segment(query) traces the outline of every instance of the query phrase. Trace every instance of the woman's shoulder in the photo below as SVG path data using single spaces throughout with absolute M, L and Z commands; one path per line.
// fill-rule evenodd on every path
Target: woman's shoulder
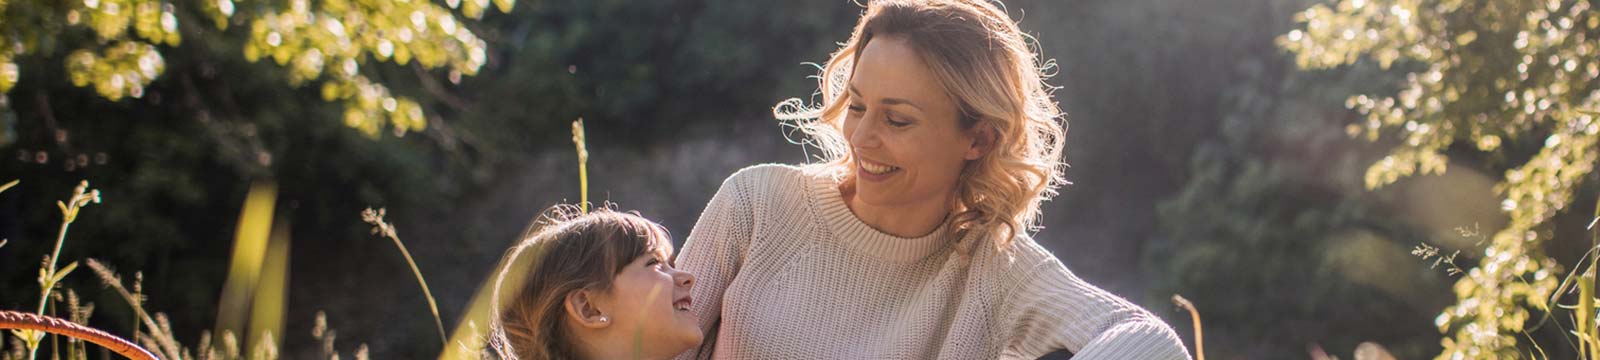
M 804 194 L 810 185 L 816 180 L 832 175 L 827 168 L 817 164 L 798 165 L 775 163 L 765 163 L 746 167 L 735 172 L 724 181 L 723 187 L 736 186 L 752 193 L 753 196 L 762 197 L 777 195 L 795 195 Z
M 1024 233 L 1020 233 L 1013 236 L 1010 242 L 1003 248 L 997 248 L 991 243 L 985 244 L 980 251 L 984 253 L 988 270 L 998 276 L 1005 288 L 1011 288 L 1024 282 L 1033 277 L 1058 275 L 1055 268 L 1065 268 L 1061 265 L 1050 266 L 1051 263 L 1061 264 L 1052 252 L 1038 244 L 1031 236 Z
M 799 165 L 779 163 L 765 163 L 745 167 L 732 174 L 727 180 L 732 181 L 737 179 L 745 181 L 763 181 L 793 179 L 806 179 L 822 177 L 838 176 L 839 171 L 835 168 L 824 164 L 803 164 Z
M 803 174 L 803 166 L 778 163 L 765 163 L 745 167 L 733 173 L 726 181 L 733 182 L 733 181 L 758 182 L 774 178 L 784 178 L 795 177 Z

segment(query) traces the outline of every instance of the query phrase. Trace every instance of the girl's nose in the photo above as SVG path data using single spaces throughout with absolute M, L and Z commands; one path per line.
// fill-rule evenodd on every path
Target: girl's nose
M 676 284 L 681 287 L 692 287 L 694 280 L 694 275 L 688 272 L 679 270 L 674 275 Z

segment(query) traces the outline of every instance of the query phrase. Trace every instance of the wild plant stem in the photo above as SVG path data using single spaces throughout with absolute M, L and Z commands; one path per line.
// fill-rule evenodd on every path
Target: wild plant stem
M 572 125 L 573 138 L 576 148 L 579 162 L 580 198 L 581 200 L 580 205 L 582 212 L 587 213 L 589 210 L 589 203 L 587 197 L 588 192 L 587 171 L 586 165 L 588 157 L 588 153 L 586 147 L 586 135 L 583 126 L 583 122 L 581 118 L 574 121 Z
M 444 331 L 442 326 L 442 322 L 435 299 L 423 277 L 422 273 L 407 249 L 396 235 L 391 231 L 387 231 L 388 237 L 393 241 L 404 257 L 414 274 L 428 302 L 430 310 L 434 318 L 439 335 L 443 346 L 448 346 L 447 336 Z
M 1594 299 L 1597 283 L 1596 266 L 1600 264 L 1600 254 L 1595 253 L 1600 247 L 1600 228 L 1596 228 L 1595 222 L 1600 222 L 1600 198 L 1596 199 L 1595 219 L 1587 226 L 1591 233 L 1591 242 L 1590 247 L 1586 253 L 1590 256 L 1588 265 L 1579 279 L 1579 302 L 1577 310 L 1577 331 L 1580 337 L 1580 356 L 1586 356 L 1590 360 L 1600 360 L 1600 325 L 1596 325 L 1596 306 Z
M 75 190 L 73 195 L 66 203 L 58 203 L 63 215 L 62 225 L 58 233 L 57 241 L 51 254 L 47 259 L 47 263 L 40 279 L 41 293 L 36 315 L 44 316 L 50 293 L 54 289 L 58 275 L 56 265 L 68 231 L 71 225 L 75 220 L 79 209 L 91 201 L 98 202 L 98 190 L 89 190 L 87 181 L 83 181 Z M 24 339 L 28 348 L 28 360 L 36 359 L 36 354 L 39 344 L 36 339 Z M 16 181 L 5 184 L 5 188 L 15 185 Z
M 1172 298 L 1172 301 L 1181 308 L 1188 311 L 1192 318 L 1195 335 L 1194 341 L 1195 345 L 1195 355 L 1197 360 L 1204 360 L 1202 324 L 1198 311 L 1190 301 L 1180 295 L 1175 294 Z
M 70 225 L 73 219 L 69 218 L 64 220 L 58 234 L 58 238 L 53 251 L 48 260 L 46 271 L 42 280 L 47 282 L 55 276 L 57 260 L 64 243 L 64 241 Z M 46 308 L 48 296 L 53 287 L 46 287 L 41 289 L 41 296 L 36 314 L 40 315 L 44 315 Z

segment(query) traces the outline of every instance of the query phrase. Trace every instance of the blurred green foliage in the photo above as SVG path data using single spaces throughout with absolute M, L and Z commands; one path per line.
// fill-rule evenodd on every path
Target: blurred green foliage
M 399 134 L 424 128 L 426 121 L 420 105 L 408 97 L 391 95 L 387 87 L 361 72 L 362 64 L 376 61 L 407 65 L 414 61 L 424 69 L 447 68 L 452 82 L 477 73 L 486 61 L 486 45 L 450 9 L 458 9 L 466 18 L 481 19 L 488 1 L 449 1 L 448 8 L 426 1 L 341 0 L 312 2 L 308 0 L 270 1 L 219 0 L 186 2 L 181 10 L 177 3 L 158 0 L 27 1 L 0 3 L 0 44 L 0 93 L 8 92 L 28 68 L 19 69 L 14 57 L 30 55 L 46 59 L 65 51 L 65 71 L 75 86 L 92 87 L 99 95 L 114 101 L 125 97 L 142 98 L 146 86 L 165 71 L 165 59 L 157 46 L 178 47 L 184 33 L 225 31 L 232 22 L 249 23 L 249 37 L 242 43 L 244 59 L 253 62 L 265 57 L 288 69 L 288 84 L 298 86 L 320 79 L 323 99 L 345 103 L 344 123 L 373 136 L 386 124 Z M 57 38 L 61 32 L 89 28 L 94 39 Z M 510 10 L 515 0 L 493 0 L 501 12 Z
M 1366 171 L 1365 183 L 1370 189 L 1388 185 L 1408 176 L 1444 173 L 1453 145 L 1481 151 L 1489 164 L 1506 169 L 1495 187 L 1511 223 L 1491 236 L 1478 264 L 1455 283 L 1457 302 L 1437 317 L 1438 329 L 1448 335 L 1438 358 L 1515 358 L 1533 351 L 1518 339 L 1552 309 L 1548 307 L 1562 269 L 1544 250 L 1556 232 L 1554 217 L 1574 206 L 1581 189 L 1595 186 L 1594 167 L 1600 159 L 1600 119 L 1584 110 L 1600 109 L 1600 17 L 1589 0 L 1401 1 L 1379 0 L 1341 0 L 1312 6 L 1294 16 L 1301 27 L 1286 33 L 1277 42 L 1294 53 L 1298 66 L 1310 69 L 1328 69 L 1368 60 L 1405 75 L 1398 91 L 1354 95 L 1345 103 L 1364 117 L 1347 131 L 1374 140 L 1392 137 L 1395 147 Z
M 1316 344 L 1343 358 L 1360 342 L 1375 341 L 1405 359 L 1438 351 L 1431 321 L 1448 290 L 1445 274 L 1406 254 L 1411 245 L 1429 236 L 1395 209 L 1393 194 L 1367 192 L 1362 184 L 1362 171 L 1381 154 L 1344 135 L 1343 126 L 1355 118 L 1340 106 L 1349 93 L 1389 90 L 1385 83 L 1395 78 L 1370 63 L 1335 71 L 1311 74 L 1295 68 L 1294 60 L 1273 44 L 1273 38 L 1294 26 L 1288 16 L 1311 2 L 1289 1 L 1210 1 L 1167 8 L 1133 2 L 1133 17 L 1147 20 L 1129 31 L 1192 38 L 1169 50 L 1163 37 L 1110 45 L 1104 52 L 1151 47 L 1186 55 L 1177 60 L 1147 60 L 1185 64 L 1178 77 L 1154 80 L 1187 85 L 1198 78 L 1213 82 L 1194 90 L 1144 97 L 1134 103 L 1166 104 L 1168 96 L 1209 104 L 1181 107 L 1149 126 L 1181 130 L 1160 131 L 1131 147 L 1160 147 L 1189 141 L 1168 154 L 1169 161 L 1180 161 L 1170 173 L 1177 180 L 1168 194 L 1154 202 L 1154 230 L 1142 253 L 1142 264 L 1153 273 L 1149 298 L 1159 300 L 1178 293 L 1193 301 L 1204 319 L 1208 358 L 1297 358 L 1307 356 L 1307 345 Z M 1187 323 L 1176 320 L 1170 322 L 1185 338 L 1194 333 Z
M 287 319 L 308 319 L 320 308 L 351 322 L 340 330 L 347 337 L 371 342 L 379 357 L 426 357 L 438 354 L 438 344 L 408 341 L 435 333 L 431 321 L 393 321 L 392 315 L 425 307 L 398 257 L 350 257 L 390 245 L 372 240 L 357 215 L 366 205 L 397 208 L 395 222 L 415 235 L 419 266 L 431 277 L 441 277 L 440 310 L 451 323 L 491 264 L 529 217 L 491 222 L 458 216 L 505 183 L 541 152 L 571 151 L 568 128 L 573 118 L 585 117 L 595 147 L 641 150 L 679 137 L 729 129 L 731 117 L 778 132 L 767 111 L 779 98 L 810 93 L 804 61 L 822 58 L 847 31 L 859 9 L 846 1 L 830 7 L 735 1 L 549 1 L 517 4 L 504 14 L 509 1 L 157 1 L 154 15 L 137 12 L 143 2 L 115 2 L 117 19 L 103 17 L 113 2 L 0 1 L 0 37 L 6 40 L 7 90 L 0 101 L 0 171 L 24 181 L 0 197 L 0 237 L 9 239 L 0 260 L 0 288 L 27 288 L 59 220 L 46 211 L 81 178 L 95 182 L 113 202 L 81 220 L 62 257 L 103 259 L 129 271 L 144 271 L 150 308 L 171 314 L 179 335 L 188 339 L 214 323 L 237 213 L 253 180 L 270 179 L 280 184 L 277 216 L 294 227 Z M 108 306 L 96 325 L 110 330 L 131 329 L 131 315 Z M 317 347 L 305 343 L 303 323 L 290 321 L 286 352 Z M 23 293 L 0 291 L 0 307 L 19 308 L 35 300 Z M 138 15 L 154 19 L 159 36 L 137 29 Z M 98 289 L 92 279 L 68 278 L 65 287 Z M 87 50 L 93 65 L 70 71 L 80 50 Z M 124 32 L 103 40 L 98 28 L 114 29 L 121 20 Z M 102 303 L 120 301 L 103 292 L 85 292 Z M 575 192 L 574 188 L 538 189 L 553 196 Z M 174 19 L 176 33 L 160 27 L 164 18 Z M 747 42 L 749 34 L 785 35 Z M 530 212 L 549 204 L 521 203 Z
M 236 216 L 252 181 L 270 178 L 280 184 L 277 216 L 294 225 L 287 319 L 307 319 L 326 308 L 346 338 L 369 342 L 376 357 L 431 357 L 438 352 L 431 320 L 393 318 L 425 307 L 398 257 L 353 255 L 383 252 L 356 215 L 366 206 L 388 207 L 416 253 L 418 267 L 434 281 L 444 322 L 453 322 L 502 250 L 546 201 L 578 199 L 569 124 L 584 117 L 596 199 L 615 199 L 630 207 L 653 208 L 673 232 L 683 235 L 726 172 L 693 168 L 667 174 L 622 168 L 689 158 L 692 166 L 780 159 L 739 147 L 766 140 L 729 137 L 782 132 L 770 118 L 770 105 L 815 91 L 813 66 L 845 39 L 861 8 L 850 1 L 669 0 L 522 1 L 514 6 L 485 0 L 435 1 L 111 1 L 0 0 L 0 86 L 0 171 L 25 180 L 0 198 L 0 260 L 41 255 L 58 219 L 43 210 L 84 177 L 101 187 L 108 203 L 80 220 L 63 258 L 102 258 L 128 271 L 144 271 L 151 309 L 170 313 L 180 333 L 213 326 Z M 1370 114 L 1392 114 L 1381 94 L 1393 94 L 1406 122 L 1379 118 L 1378 145 L 1424 148 L 1438 144 L 1431 136 L 1411 144 L 1407 121 L 1435 136 L 1470 134 L 1465 109 L 1413 119 L 1406 98 L 1425 108 L 1437 90 L 1407 91 L 1414 83 L 1461 88 L 1462 96 L 1439 107 L 1503 107 L 1505 89 L 1486 101 L 1477 95 L 1524 55 L 1432 48 L 1493 71 L 1442 69 L 1436 83 L 1428 69 L 1440 61 L 1337 54 L 1351 65 L 1313 73 L 1297 69 L 1307 50 L 1282 50 L 1311 0 L 1115 0 L 1070 2 L 1021 0 L 1006 3 L 1023 28 L 1038 37 L 1044 57 L 1058 60 L 1057 99 L 1070 114 L 1068 189 L 1045 212 L 1048 228 L 1038 236 L 1082 276 L 1124 294 L 1151 293 L 1143 304 L 1160 315 L 1172 292 L 1191 298 L 1206 318 L 1208 349 L 1216 357 L 1285 358 L 1304 356 L 1307 342 L 1338 351 L 1372 339 L 1409 358 L 1438 351 L 1433 316 L 1450 301 L 1445 273 L 1404 252 L 1426 236 L 1396 211 L 1389 192 L 1367 192 L 1369 178 L 1390 181 L 1367 164 L 1414 164 L 1415 173 L 1436 166 L 1351 139 L 1348 131 L 1370 135 L 1365 116 L 1343 107 L 1350 94 L 1369 94 Z M 1494 170 L 1526 163 L 1559 130 L 1554 116 L 1507 124 L 1491 113 L 1477 128 L 1497 135 L 1499 155 L 1454 157 Z M 1542 53 L 1532 54 L 1526 85 L 1565 75 L 1567 95 L 1546 98 L 1535 85 L 1517 86 L 1515 111 L 1554 112 L 1586 87 Z M 1512 42 L 1524 24 L 1491 25 L 1451 20 L 1450 27 L 1478 27 L 1472 46 Z M 0 261 L 0 288 L 32 284 L 33 261 Z M 315 351 L 299 322 L 286 323 L 285 355 Z M 131 317 L 105 306 L 104 328 L 131 329 Z M 1507 188 L 1520 210 L 1552 199 Z M 640 204 L 638 194 L 674 189 L 667 204 Z M 0 307 L 17 308 L 29 298 L 0 292 Z M 91 289 L 96 282 L 68 278 L 68 287 Z M 1525 170 L 1522 182 L 1551 178 Z M 1429 150 L 1459 155 L 1460 145 Z M 1566 134 L 1555 145 L 1577 146 Z M 1126 265 L 1141 258 L 1144 272 Z M 1535 30 L 1527 42 L 1546 41 Z

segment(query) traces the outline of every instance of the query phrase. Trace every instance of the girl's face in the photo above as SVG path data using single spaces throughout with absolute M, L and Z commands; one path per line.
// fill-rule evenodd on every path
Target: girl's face
M 673 250 L 669 241 L 659 240 L 663 250 L 642 255 L 627 265 L 617 276 L 607 299 L 613 312 L 611 319 L 613 327 L 620 335 L 634 340 L 628 344 L 635 344 L 640 355 L 650 358 L 660 355 L 670 357 L 699 344 L 703 336 L 697 317 L 690 311 L 691 299 L 690 295 L 694 280 L 690 273 L 675 269 L 670 261 Z
M 943 89 L 911 44 L 900 36 L 881 36 L 871 39 L 859 55 L 848 88 L 848 110 L 841 129 L 851 147 L 856 183 L 856 196 L 865 203 L 876 206 L 900 206 L 936 201 L 947 201 L 954 192 L 965 161 L 977 158 L 973 137 L 958 126 L 959 111 L 954 101 Z

